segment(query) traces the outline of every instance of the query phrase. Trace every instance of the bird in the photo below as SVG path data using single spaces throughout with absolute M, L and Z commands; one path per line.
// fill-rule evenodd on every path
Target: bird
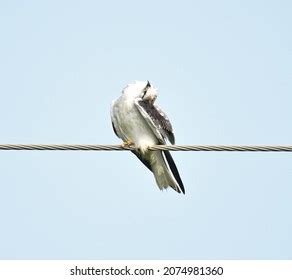
M 173 188 L 176 192 L 185 194 L 185 189 L 179 173 L 174 161 L 169 151 L 152 151 L 148 149 L 150 146 L 164 144 L 175 144 L 175 138 L 172 126 L 167 116 L 155 103 L 158 93 L 157 89 L 151 85 L 149 81 L 136 81 L 127 85 L 122 91 L 122 95 L 117 99 L 112 102 L 111 109 L 111 121 L 114 132 L 123 142 L 124 147 L 134 146 L 136 148 L 132 151 L 139 159 L 154 175 L 157 184 L 160 190 L 165 189 L 169 187 Z

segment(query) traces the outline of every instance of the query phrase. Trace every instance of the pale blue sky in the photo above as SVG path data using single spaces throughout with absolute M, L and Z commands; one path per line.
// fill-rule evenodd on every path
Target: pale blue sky
M 116 144 L 120 143 L 112 131 L 109 112 L 111 101 L 119 96 L 121 90 L 126 84 L 135 80 L 150 80 L 159 90 L 158 104 L 167 112 L 173 124 L 178 144 L 292 144 L 291 119 L 292 66 L 291 1 L 147 1 L 0 1 L 0 98 L 0 143 L 45 143 Z M 130 152 L 49 152 L 1 151 L 0 156 L 0 259 L 292 259 L 292 155 L 288 153 L 216 153 L 174 152 L 173 154 L 185 185 L 186 195 L 180 195 L 171 190 L 160 192 L 150 172 Z

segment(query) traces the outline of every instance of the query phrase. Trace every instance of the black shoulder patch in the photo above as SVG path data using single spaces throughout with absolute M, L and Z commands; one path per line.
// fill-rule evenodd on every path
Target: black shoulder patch
M 173 132 L 172 126 L 167 116 L 158 106 L 154 105 L 151 103 L 144 100 L 139 100 L 138 103 L 147 113 L 164 138 L 168 138 L 171 144 L 175 144 L 175 138 Z

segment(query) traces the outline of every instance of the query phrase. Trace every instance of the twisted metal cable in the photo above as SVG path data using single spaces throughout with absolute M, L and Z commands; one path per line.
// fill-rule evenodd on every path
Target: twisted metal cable
M 179 151 L 215 151 L 219 152 L 223 151 L 232 152 L 292 152 L 292 145 L 284 146 L 238 146 L 216 145 L 154 145 L 148 149 L 154 151 L 160 150 Z M 94 145 L 54 144 L 0 144 L 0 150 L 43 150 L 74 151 L 120 151 L 135 150 L 135 146 L 113 145 Z

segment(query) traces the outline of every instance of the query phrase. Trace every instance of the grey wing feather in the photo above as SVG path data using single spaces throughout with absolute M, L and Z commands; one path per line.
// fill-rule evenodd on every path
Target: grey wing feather
M 142 163 L 152 172 L 152 170 L 150 162 L 141 155 L 138 151 L 132 150 L 131 152 L 135 154 Z
M 166 139 L 167 140 L 172 144 L 176 143 L 175 142 L 175 138 L 173 132 L 172 126 L 167 116 L 166 115 L 159 107 L 141 99 L 136 99 L 135 104 L 138 110 L 142 115 L 143 116 L 154 133 L 159 140 L 161 144 L 164 144 Z
M 114 131 L 114 133 L 118 136 L 116 137 L 122 138 L 122 134 L 119 127 L 118 128 L 117 122 L 115 118 L 115 110 L 114 105 L 116 101 L 113 101 L 111 107 L 111 119 L 112 127 Z
M 117 137 L 119 137 L 119 135 L 118 135 L 115 127 L 113 121 L 112 122 L 111 121 L 113 130 Z

